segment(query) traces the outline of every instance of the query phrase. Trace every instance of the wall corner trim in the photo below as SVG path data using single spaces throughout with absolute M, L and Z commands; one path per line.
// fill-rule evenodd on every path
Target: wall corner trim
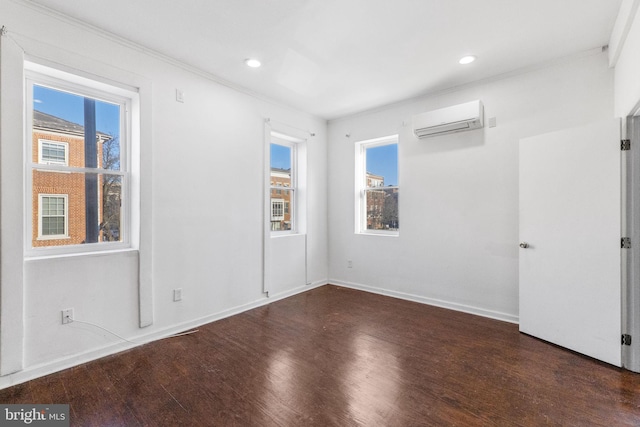
M 24 112 L 23 107 L 24 64 L 23 51 L 8 36 L 1 36 L 0 42 L 0 127 L 2 131 L 0 135 L 0 250 L 2 254 L 0 262 L 0 375 L 5 375 L 23 370 L 24 336 L 24 262 L 23 256 L 24 248 L 24 221 L 23 208 L 24 196 L 22 187 L 23 173 L 23 159 L 22 144 L 14 144 L 23 139 Z
M 615 67 L 626 42 L 627 36 L 633 24 L 638 8 L 640 5 L 640 0 L 623 0 L 609 41 L 609 65 L 611 68 Z

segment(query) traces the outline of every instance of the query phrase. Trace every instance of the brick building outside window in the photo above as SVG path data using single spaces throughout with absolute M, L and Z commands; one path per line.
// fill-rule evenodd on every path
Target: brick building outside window
M 32 173 L 32 247 L 44 247 L 81 244 L 86 241 L 86 185 L 85 174 L 65 171 L 49 170 L 42 170 L 35 168 Z M 34 109 L 33 116 L 32 149 L 32 162 L 39 164 L 84 167 L 85 157 L 84 126 L 38 111 Z M 99 228 L 98 241 L 120 241 L 120 224 L 121 186 L 119 180 L 109 175 L 97 174 Z M 106 133 L 96 132 L 97 168 L 109 167 L 105 163 L 112 162 L 118 141 Z

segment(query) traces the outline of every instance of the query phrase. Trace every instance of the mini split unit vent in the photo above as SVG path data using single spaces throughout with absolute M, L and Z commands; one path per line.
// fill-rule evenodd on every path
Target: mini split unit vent
M 431 111 L 414 116 L 412 120 L 413 130 L 415 134 L 418 138 L 423 138 L 437 136 L 457 132 L 482 128 L 484 119 L 483 105 L 481 101 L 478 100 L 466 103 Z

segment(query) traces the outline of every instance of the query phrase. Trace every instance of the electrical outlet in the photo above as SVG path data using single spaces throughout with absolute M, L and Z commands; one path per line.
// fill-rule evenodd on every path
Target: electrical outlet
M 182 103 L 184 103 L 184 93 L 182 90 L 178 89 L 176 89 L 176 101 Z
M 176 302 L 181 301 L 182 299 L 182 288 L 178 288 L 173 290 L 173 301 Z
M 62 324 L 67 324 L 73 322 L 73 309 L 64 309 L 66 310 L 62 310 Z
M 347 260 L 347 267 L 349 268 L 353 268 L 353 264 L 352 260 Z

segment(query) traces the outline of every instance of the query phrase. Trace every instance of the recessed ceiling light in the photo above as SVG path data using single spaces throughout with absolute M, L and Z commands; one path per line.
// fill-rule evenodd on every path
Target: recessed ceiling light
M 249 58 L 245 60 L 245 64 L 250 67 L 253 68 L 257 68 L 261 66 L 261 62 L 259 60 L 251 58 Z
M 461 64 L 468 64 L 473 62 L 476 60 L 476 56 L 470 55 L 469 56 L 465 56 L 460 59 L 459 62 Z

